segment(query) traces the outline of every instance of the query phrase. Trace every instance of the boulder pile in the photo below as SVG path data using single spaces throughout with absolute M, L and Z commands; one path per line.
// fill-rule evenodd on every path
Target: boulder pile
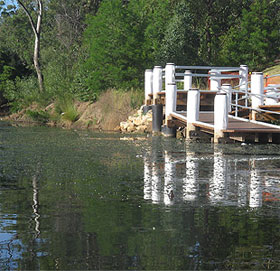
M 151 132 L 152 128 L 152 110 L 149 110 L 145 115 L 141 107 L 133 116 L 129 116 L 127 121 L 121 122 L 120 125 L 120 131 L 123 133 L 140 133 Z

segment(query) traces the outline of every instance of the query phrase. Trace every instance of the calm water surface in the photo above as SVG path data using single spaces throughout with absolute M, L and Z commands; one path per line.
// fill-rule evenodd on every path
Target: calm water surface
M 0 270 L 110 270 L 115 269 L 152 270 L 275 269 L 280 269 L 280 145 L 235 145 L 187 144 L 183 141 L 158 137 L 125 137 L 119 134 L 93 133 L 85 131 L 72 131 L 40 127 L 19 128 L 0 123 Z

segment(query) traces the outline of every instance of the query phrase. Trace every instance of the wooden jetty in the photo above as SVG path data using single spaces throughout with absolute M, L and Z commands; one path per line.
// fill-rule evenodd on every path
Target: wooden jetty
M 279 85 L 272 85 L 264 88 L 263 74 L 258 72 L 252 74 L 250 83 L 248 80 L 248 67 L 244 65 L 237 67 L 176 66 L 173 63 L 168 63 L 164 69 L 158 66 L 151 70 L 146 70 L 145 77 L 145 96 L 146 106 L 152 106 L 155 119 L 159 116 L 165 116 L 163 120 L 155 120 L 155 123 L 159 126 L 156 131 L 162 130 L 165 135 L 174 137 L 176 130 L 182 131 L 186 138 L 191 139 L 211 138 L 214 143 L 231 141 L 261 143 L 280 143 L 280 126 L 268 122 L 280 122 Z M 211 85 L 211 90 L 201 90 L 192 88 L 192 77 L 210 77 Z M 234 88 L 229 84 L 225 84 L 221 85 L 221 80 L 233 79 L 234 78 L 239 79 L 239 85 Z M 190 70 L 211 70 L 207 73 L 201 74 L 195 74 Z M 183 83 L 183 90 L 178 90 L 176 85 Z M 155 112 L 162 109 L 163 107 L 164 113 L 159 114 Z M 184 70 L 184 73 L 180 72 L 176 73 L 176 69 L 180 71 Z M 163 77 L 164 79 L 165 90 L 163 90 Z M 233 75 L 229 74 L 230 71 L 235 71 Z
M 243 119 L 234 117 L 235 116 L 229 116 L 228 125 L 227 129 L 223 130 L 224 136 L 220 141 L 222 142 L 233 141 L 243 142 L 260 143 L 280 143 L 280 129 L 270 125 L 261 123 L 257 121 L 253 122 L 248 120 L 247 121 Z M 199 117 L 199 121 L 193 123 L 195 129 L 190 136 L 190 138 L 195 138 L 206 137 L 202 133 L 206 134 L 213 138 L 215 129 L 214 126 L 214 112 L 200 112 Z M 170 126 L 181 127 L 185 128 L 187 125 L 187 121 L 186 112 L 182 113 L 182 112 L 175 113 L 175 112 L 171 114 L 172 118 L 169 121 L 168 125 Z

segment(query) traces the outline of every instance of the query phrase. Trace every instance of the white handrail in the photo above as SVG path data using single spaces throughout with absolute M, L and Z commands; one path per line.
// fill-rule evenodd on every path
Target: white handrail
M 237 71 L 241 70 L 240 67 L 221 67 L 205 66 L 175 66 L 176 69 L 181 69 L 196 70 L 200 70 L 198 69 L 205 70 L 211 70 L 228 71 Z
M 276 75 L 265 76 L 265 79 L 267 79 L 275 77 L 279 77 L 280 75 L 280 74 L 274 74 Z
M 184 76 L 199 77 L 213 77 L 213 79 L 217 78 L 222 79 L 228 79 L 237 78 L 241 78 L 241 76 L 239 75 L 235 75 L 219 74 L 221 75 L 215 74 L 191 74 L 179 73 L 175 73 L 175 76 L 184 77 Z

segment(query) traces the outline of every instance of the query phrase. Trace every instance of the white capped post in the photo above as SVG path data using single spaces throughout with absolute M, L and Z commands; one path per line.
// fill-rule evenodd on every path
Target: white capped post
M 247 100 L 248 92 L 248 66 L 246 65 L 240 65 L 239 75 L 242 77 L 239 79 L 239 83 L 240 87 L 239 86 L 240 91 L 246 92 L 245 93 L 246 98 L 245 100 L 245 104 L 246 102 L 245 106 L 248 106 L 248 98 Z
M 167 126 L 167 122 L 170 118 L 170 115 L 171 113 L 176 111 L 177 90 L 177 89 L 175 81 L 174 83 L 168 83 L 166 88 L 165 99 L 165 123 Z
M 225 92 L 227 94 L 228 98 L 227 101 L 228 99 L 228 112 L 231 112 L 232 95 L 232 86 L 229 84 L 223 84 L 222 87 L 222 91 L 220 92 Z
M 184 90 L 190 90 L 192 87 L 192 72 L 189 70 L 185 70 L 184 75 L 185 73 L 184 80 Z
M 157 104 L 158 102 L 159 97 L 158 93 L 162 91 L 162 67 L 160 66 L 155 66 L 153 70 L 153 104 Z
M 167 87 L 169 83 L 175 83 L 175 64 L 173 63 L 167 63 L 165 67 L 165 90 L 167 90 Z
M 217 93 L 215 97 L 214 104 L 214 143 L 219 143 L 219 138 L 223 138 L 224 134 L 223 130 L 226 130 L 228 127 L 228 97 L 226 93 Z
M 251 96 L 252 104 L 252 120 L 256 120 L 256 116 L 257 112 L 253 110 L 259 108 L 259 106 L 263 105 L 264 84 L 263 77 L 263 73 L 261 72 L 253 72 L 251 78 L 251 90 L 252 98 Z
M 191 137 L 190 133 L 191 131 L 195 131 L 195 125 L 194 127 L 193 123 L 199 120 L 199 116 L 200 100 L 200 93 L 198 89 L 192 88 L 188 91 L 187 106 L 187 136 L 185 137 L 189 138 Z
M 213 77 L 210 77 L 210 90 L 217 91 L 220 89 L 221 85 L 221 79 Z M 221 75 L 221 71 L 215 70 L 210 70 L 210 75 Z
M 150 105 L 151 103 L 151 99 L 152 99 L 150 95 L 153 94 L 153 70 L 151 69 L 146 69 L 145 72 L 145 105 Z

